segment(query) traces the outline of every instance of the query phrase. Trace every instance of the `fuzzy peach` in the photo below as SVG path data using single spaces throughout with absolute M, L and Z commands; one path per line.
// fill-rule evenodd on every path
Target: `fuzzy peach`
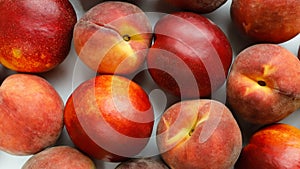
M 258 124 L 262 125 L 277 122 L 283 119 L 295 111 L 300 107 L 300 62 L 295 55 L 283 47 L 273 44 L 258 44 L 248 47 L 239 53 L 234 62 L 227 81 L 227 101 L 229 106 L 232 110 L 239 117 L 250 123 Z
M 150 21 L 144 12 L 137 6 L 127 2 L 107 1 L 98 4 L 88 10 L 75 26 L 74 31 L 74 43 L 75 49 L 80 59 L 89 67 L 93 70 L 99 73 L 112 74 L 129 74 L 134 72 L 139 68 L 140 68 L 144 61 L 152 40 L 152 34 Z
M 147 157 L 143 158 L 137 158 L 131 159 L 127 161 L 121 163 L 114 169 L 169 169 L 169 168 L 160 158 L 160 157 Z
M 60 96 L 52 85 L 44 79 L 36 75 L 22 74 L 15 74 L 6 78 L 3 82 L 0 88 L 0 119 L 1 123 L 0 128 L 0 149 L 11 154 L 18 155 L 28 155 L 36 153 L 49 146 L 54 144 L 59 137 L 63 127 L 63 113 L 64 105 Z
M 96 169 L 96 167 L 94 163 L 90 158 L 74 148 L 69 146 L 54 146 L 56 147 L 51 147 L 44 150 L 34 155 L 28 159 L 22 167 L 22 169 L 42 169 L 40 168 L 47 169 Z
M 165 111 L 158 124 L 157 133 L 157 144 L 162 157 L 167 164 L 173 169 L 194 168 L 225 169 L 231 168 L 237 160 L 242 148 L 242 138 L 240 129 L 235 119 L 228 108 L 223 104 L 217 101 L 211 100 L 199 99 L 197 100 L 188 100 L 179 102 L 173 105 Z
M 233 0 L 231 6 L 231 17 L 238 30 L 239 30 L 245 35 L 249 37 L 253 40 L 257 42 L 272 43 L 281 43 L 287 41 L 291 39 L 300 33 L 300 0 L 288 0 L 284 1 L 280 0 L 266 0 L 262 1 L 258 0 Z

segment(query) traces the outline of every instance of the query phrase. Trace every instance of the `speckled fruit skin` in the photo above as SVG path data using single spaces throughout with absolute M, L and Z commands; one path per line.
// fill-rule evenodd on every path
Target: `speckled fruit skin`
M 131 159 L 127 161 L 121 163 L 114 169 L 169 169 L 169 167 L 158 157 L 148 157 L 146 158 L 139 158 Z
M 77 20 L 75 10 L 68 0 L 2 0 L 0 2 L 0 61 L 2 65 L 12 70 L 19 72 L 39 73 L 48 71 L 54 68 L 62 62 L 67 56 L 69 52 L 71 44 L 73 28 Z
M 76 52 L 79 57 L 88 67 L 97 72 L 103 74 L 117 74 L 125 75 L 133 73 L 141 67 L 145 60 L 148 49 L 150 47 L 152 40 L 152 29 L 150 21 L 145 13 L 137 6 L 131 3 L 115 1 L 105 1 L 107 2 L 102 2 L 89 9 L 77 23 L 74 28 L 74 45 Z
M 83 154 L 75 148 L 67 146 L 54 146 L 56 147 L 51 147 L 44 150 L 34 155 L 28 159 L 22 167 L 22 169 L 74 169 L 96 169 L 96 167 L 92 160 L 87 156 Z
M 163 89 L 177 96 L 184 98 L 191 98 L 206 97 L 210 95 L 224 84 L 232 59 L 232 51 L 231 46 L 227 38 L 220 28 L 208 19 L 200 15 L 189 12 L 177 12 L 162 17 L 156 24 L 154 29 L 155 39 L 154 43 L 150 49 L 147 58 L 147 65 L 151 76 L 156 83 Z
M 117 75 L 99 75 L 82 83 L 72 94 L 67 101 L 65 108 L 64 119 L 66 128 L 69 135 L 74 144 L 80 149 L 94 158 L 106 161 L 114 161 L 112 162 L 122 161 L 139 153 L 147 144 L 152 132 L 154 120 L 154 114 L 148 95 L 139 85 L 128 79 Z
M 173 105 L 165 111 L 158 124 L 157 131 L 157 144 L 162 157 L 171 169 L 192 169 L 196 168 L 211 169 L 231 169 L 237 160 L 242 148 L 242 138 L 240 129 L 235 119 L 228 108 L 223 104 L 215 100 L 199 99 L 194 100 L 188 100 L 179 102 Z
M 237 28 L 245 35 L 246 35 L 256 42 L 275 43 L 281 43 L 291 39 L 300 33 L 300 1 L 298 0 L 240 0 L 233 0 L 231 6 L 231 17 Z
M 45 148 L 54 144 L 59 137 L 63 127 L 63 114 L 64 104 L 60 96 L 52 86 L 44 79 L 38 76 L 25 74 L 14 74 L 6 78 L 3 82 L 0 88 L 0 119 L 1 123 L 0 128 L 0 149 L 11 154 L 18 155 L 30 155 L 38 152 Z
M 257 131 L 251 138 L 248 144 L 244 147 L 238 160 L 235 166 L 235 169 L 289 169 L 298 169 L 300 166 L 300 130 L 293 126 L 286 124 L 281 123 L 277 123 L 268 126 Z
M 262 125 L 268 124 L 280 121 L 295 111 L 300 108 L 300 62 L 295 55 L 283 47 L 275 44 L 256 44 L 245 49 L 237 55 L 228 77 L 226 93 L 228 104 L 232 111 L 239 117 L 250 123 Z
M 166 0 L 166 1 L 175 6 L 185 10 L 192 11 L 198 13 L 208 13 L 212 12 L 222 6 L 223 4 L 227 2 L 227 0 Z

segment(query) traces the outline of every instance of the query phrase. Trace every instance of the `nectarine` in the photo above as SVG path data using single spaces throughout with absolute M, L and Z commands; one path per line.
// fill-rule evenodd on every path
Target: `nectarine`
M 177 96 L 184 98 L 196 98 L 209 96 L 224 84 L 232 59 L 232 51 L 231 46 L 226 36 L 220 28 L 211 21 L 203 16 L 189 12 L 178 12 L 176 13 L 168 14 L 161 18 L 156 24 L 154 29 L 155 39 L 154 43 L 150 49 L 147 58 L 147 63 L 150 74 L 154 81 L 163 89 Z
M 106 161 L 122 161 L 139 153 L 147 144 L 152 132 L 154 120 L 154 115 L 152 107 L 147 94 L 138 84 L 124 77 L 113 75 L 99 75 L 82 83 L 80 86 L 79 85 L 68 99 L 65 108 L 64 119 L 66 128 L 69 135 L 74 144 L 81 150 L 95 158 Z
M 208 13 L 212 12 L 222 6 L 228 0 L 166 0 L 166 1 L 175 6 L 182 9 L 195 12 L 198 13 Z
M 17 0 L 19 1 L 11 0 L 3 0 L 0 4 L 0 61 L 2 65 L 14 71 L 36 73 L 49 71 L 61 63 L 62 63 L 69 53 L 71 44 L 73 28 L 76 22 L 77 18 L 75 11 L 71 3 L 67 0 Z
M 299 169 L 300 153 L 300 130 L 293 126 L 286 124 L 279 123 L 270 125 L 259 130 L 252 136 L 249 143 L 244 147 L 238 160 L 235 166 L 236 169 L 295 169 Z

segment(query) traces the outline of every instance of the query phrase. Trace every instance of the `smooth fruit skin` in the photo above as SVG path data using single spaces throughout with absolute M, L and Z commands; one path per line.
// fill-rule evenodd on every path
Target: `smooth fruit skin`
M 214 11 L 220 7 L 225 3 L 228 1 L 226 0 L 183 0 L 166 0 L 166 1 L 175 6 L 185 10 L 192 11 L 198 13 L 209 13 Z
M 1 123 L 0 128 L 0 149 L 14 155 L 30 155 L 38 152 L 45 148 L 54 144 L 59 137 L 63 127 L 63 114 L 64 104 L 60 96 L 52 86 L 44 79 L 38 76 L 25 74 L 14 74 L 6 78 L 3 82 L 0 88 L 0 119 Z
M 54 146 L 56 147 L 51 147 L 44 150 L 34 155 L 28 159 L 22 167 L 22 169 L 75 169 L 96 169 L 96 167 L 94 163 L 90 158 L 74 148 L 69 146 Z
M 237 123 L 230 111 L 225 105 L 217 101 L 202 99 L 195 100 L 188 100 L 179 102 L 173 105 L 165 111 L 158 124 L 157 131 L 157 144 L 162 157 L 171 169 L 191 169 L 195 168 L 204 169 L 227 169 L 232 168 L 234 164 L 237 160 L 242 148 L 242 139 L 241 132 Z
M 37 73 L 49 71 L 62 62 L 67 56 L 70 49 L 72 38 L 73 27 L 76 22 L 76 14 L 71 3 L 67 0 L 1 0 L 0 3 L 0 61 L 2 65 L 12 70 L 19 72 L 24 72 Z
M 237 115 L 239 117 L 250 123 L 259 124 L 264 125 L 280 121 L 295 111 L 300 107 L 300 63 L 296 56 L 286 49 L 278 45 L 272 44 L 258 44 L 249 47 L 240 52 L 233 63 L 227 82 L 227 88 L 226 92 L 228 105 Z
M 178 13 L 169 14 L 161 18 L 156 24 L 154 29 L 155 39 L 154 43 L 150 49 L 147 58 L 147 65 L 151 76 L 156 83 L 163 89 L 177 96 L 184 98 L 191 98 L 206 97 L 210 95 L 224 84 L 232 59 L 232 51 L 230 43 L 220 28 L 208 19 L 200 15 L 189 12 L 176 12 Z
M 297 128 L 288 124 L 276 123 L 261 129 L 254 134 L 251 138 L 249 143 L 244 147 L 238 160 L 235 166 L 235 169 L 289 169 L 298 169 L 300 166 L 300 130 Z
M 149 47 L 152 41 L 152 30 L 150 22 L 145 13 L 137 6 L 126 2 L 109 1 L 100 3 L 89 10 L 84 15 L 77 23 L 74 29 L 74 44 L 76 52 L 81 60 L 89 67 L 93 70 L 99 73 L 125 75 L 130 74 L 138 70 L 144 62 Z
M 234 23 L 239 30 L 244 34 L 251 38 L 256 42 L 273 43 L 281 43 L 287 41 L 291 39 L 300 33 L 300 0 L 233 0 L 231 6 L 231 17 Z
M 112 75 L 99 75 L 82 83 L 72 94 L 67 101 L 65 108 L 64 119 L 67 131 L 71 139 L 76 146 L 84 152 L 97 159 L 116 162 L 118 161 L 122 161 L 139 153 L 146 145 L 152 132 L 154 117 L 153 110 L 147 94 L 145 92 L 139 85 L 128 79 L 120 76 Z

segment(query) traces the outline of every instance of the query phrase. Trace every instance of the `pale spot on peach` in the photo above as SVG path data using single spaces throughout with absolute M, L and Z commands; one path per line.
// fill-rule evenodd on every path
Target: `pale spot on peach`
M 249 32 L 249 31 L 251 28 L 251 24 L 248 24 L 244 22 L 243 24 L 242 22 L 243 27 L 245 31 L 245 32 Z
M 21 58 L 22 56 L 22 51 L 20 49 L 14 48 L 13 47 L 12 52 L 13 56 L 16 58 Z
M 171 136 L 170 139 L 168 135 L 167 139 L 168 137 L 167 144 L 169 145 L 180 144 L 178 143 L 183 142 L 188 139 L 187 138 L 191 137 L 194 131 L 197 127 L 199 125 L 203 123 L 209 119 L 210 112 L 208 111 L 203 114 L 204 115 L 199 116 L 198 113 L 195 113 L 195 116 L 198 116 L 192 119 L 194 120 L 189 124 L 192 124 L 185 127 L 182 127 L 180 131 L 173 136 Z M 167 130 L 171 127 L 170 125 L 165 118 L 162 118 L 167 129 Z
M 185 138 L 188 137 L 191 129 L 187 128 L 182 128 L 177 134 L 172 137 L 168 139 L 166 143 L 169 145 L 172 145 L 177 144 Z
M 52 67 L 52 64 L 48 63 L 44 66 L 48 68 Z
M 252 79 L 248 77 L 244 76 L 245 77 L 241 77 L 245 83 L 246 84 L 248 85 L 245 85 L 245 89 L 243 95 L 246 96 L 252 93 L 259 91 L 259 92 L 263 92 L 267 94 L 268 93 L 272 93 L 272 89 L 271 88 L 267 86 L 267 84 L 264 79 L 260 78 Z M 261 84 L 264 83 L 264 85 Z
M 43 54 L 41 54 L 40 58 L 43 59 L 45 59 L 47 57 Z
M 268 65 L 263 65 L 264 70 L 263 71 L 263 76 L 267 76 L 274 73 L 275 71 L 276 73 L 276 68 L 274 66 Z
M 210 113 L 209 111 L 204 114 L 203 115 L 199 120 L 196 125 L 197 126 L 202 123 L 208 120 Z
M 165 126 L 167 131 L 170 127 L 170 123 L 169 125 L 168 119 L 167 121 L 163 116 L 162 119 L 163 123 Z
M 138 62 L 138 57 L 135 52 L 131 47 L 129 43 L 125 41 L 120 41 L 119 43 L 114 45 L 105 55 L 105 56 L 101 62 L 100 69 L 106 70 L 104 69 L 107 68 L 107 72 L 126 72 L 137 64 L 135 63 Z M 110 59 L 113 58 L 115 59 Z

